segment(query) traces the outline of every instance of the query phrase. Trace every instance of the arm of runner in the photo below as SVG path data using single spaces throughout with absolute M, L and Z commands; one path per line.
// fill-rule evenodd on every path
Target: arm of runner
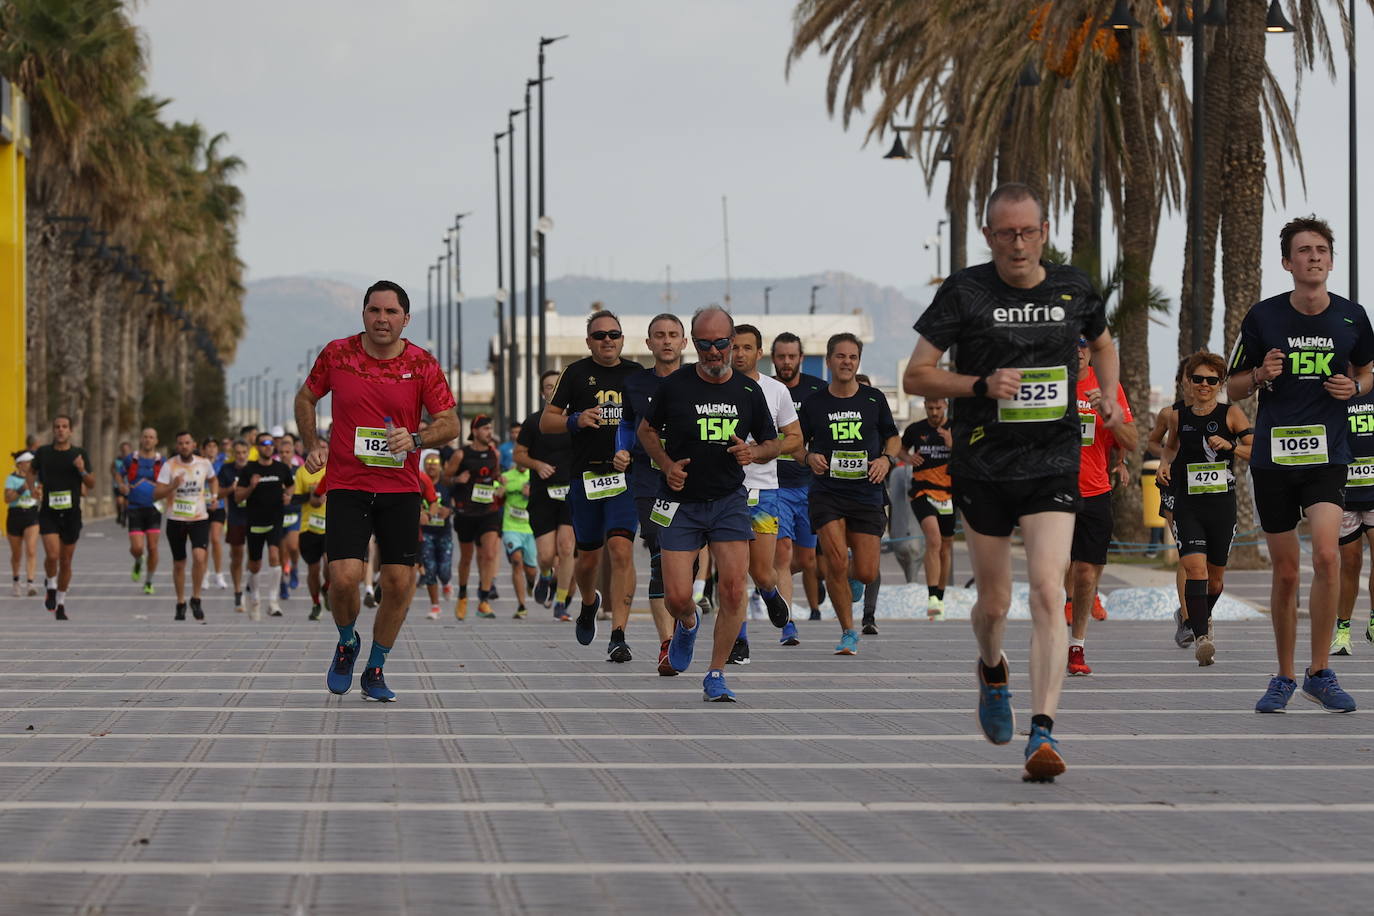
M 1369 393 L 1374 377 L 1371 373 L 1371 364 L 1360 366 L 1350 366 L 1350 375 L 1338 374 L 1329 377 L 1322 385 L 1332 397 L 1342 400 L 1347 400 Z
M 1261 340 L 1254 325 L 1256 320 L 1252 310 L 1243 320 L 1228 371 L 1226 386 L 1229 398 L 1233 402 L 1247 398 L 1268 382 L 1283 372 L 1284 352 L 1276 348 L 1272 348 L 1260 356 Z
M 1146 455 L 1158 458 L 1163 454 L 1164 438 L 1169 428 L 1169 418 L 1173 413 L 1172 409 L 1167 407 L 1160 410 L 1156 416 L 1154 424 L 1147 439 L 1146 448 Z
M 903 376 L 903 391 L 909 395 L 949 398 L 977 396 L 974 389 L 980 379 L 974 376 L 959 374 L 937 366 L 945 352 L 923 337 L 919 337 Z M 995 399 L 1005 399 L 1013 397 L 1019 389 L 1021 372 L 1014 368 L 1001 368 L 984 377 L 987 387 L 984 396 Z
M 901 446 L 901 438 L 894 434 L 886 439 L 881 455 L 870 461 L 867 475 L 870 482 L 876 484 L 880 484 L 884 481 L 895 465 L 895 457 Z
M 1252 453 L 1253 431 L 1249 418 L 1238 406 L 1232 405 L 1228 411 L 1227 420 L 1228 427 L 1236 436 L 1236 443 L 1233 453 L 1235 458 L 1248 461 Z
M 319 399 L 307 381 L 296 395 L 294 407 L 295 419 L 302 443 L 306 452 L 304 467 L 312 475 L 325 465 L 327 454 L 324 444 L 318 439 L 316 421 L 316 406 Z
M 1124 453 L 1134 452 L 1139 444 L 1139 430 L 1130 411 L 1123 389 L 1118 384 L 1117 391 L 1117 410 L 1112 421 L 1106 423 L 1119 449 Z
M 1170 471 L 1172 463 L 1177 453 L 1177 433 L 1178 411 L 1168 411 L 1165 427 L 1165 437 L 1160 452 L 1159 465 L 1156 472 L 1157 478 L 1167 486 L 1170 484 Z
M 171 495 L 178 487 L 184 478 L 184 475 L 178 475 L 175 479 L 172 474 L 172 464 L 169 460 L 163 464 L 158 474 L 154 489 L 154 500 L 162 500 Z
M 782 426 L 779 431 L 782 437 L 778 440 L 779 446 L 777 455 L 786 454 L 796 456 L 799 452 L 804 454 L 804 444 L 799 420 L 795 420 Z
M 450 407 L 436 412 L 431 412 L 432 418 L 429 426 L 421 434 L 421 447 L 436 447 L 455 439 L 459 435 L 460 427 L 455 408 Z M 414 447 L 408 431 L 404 431 L 407 439 L 404 445 L 405 450 L 410 450 Z
M 1119 357 L 1109 331 L 1105 330 L 1089 342 L 1091 354 L 1090 361 L 1097 376 L 1100 389 L 1104 391 L 1117 391 L 1119 387 L 1120 370 Z M 1099 406 L 1098 411 L 1106 427 L 1113 428 L 1114 434 L 1113 420 L 1120 410 L 1120 406 L 1116 400 L 1104 398 Z

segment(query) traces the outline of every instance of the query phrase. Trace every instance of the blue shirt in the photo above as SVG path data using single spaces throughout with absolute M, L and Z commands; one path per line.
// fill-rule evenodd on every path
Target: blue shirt
M 138 456 L 131 456 L 126 475 L 130 482 L 128 497 L 128 506 L 135 508 L 144 508 L 153 506 L 154 500 L 155 481 L 163 461 L 160 456 L 149 458 Z
M 508 440 L 498 445 L 498 451 L 500 458 L 500 466 L 502 471 L 508 470 L 514 466 L 513 456 L 515 445 L 514 440 Z

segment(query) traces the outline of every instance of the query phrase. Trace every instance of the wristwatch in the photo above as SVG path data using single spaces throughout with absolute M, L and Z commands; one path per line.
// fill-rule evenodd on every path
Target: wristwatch
M 980 377 L 972 384 L 972 394 L 976 397 L 987 397 L 988 387 L 986 377 Z
M 418 432 L 411 432 L 414 450 L 419 451 L 421 448 L 421 434 Z

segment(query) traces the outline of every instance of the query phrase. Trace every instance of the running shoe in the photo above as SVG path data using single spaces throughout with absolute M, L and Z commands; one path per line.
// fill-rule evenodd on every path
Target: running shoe
M 1265 693 L 1255 705 L 1255 712 L 1260 713 L 1283 713 L 1297 686 L 1295 680 L 1275 674 L 1271 679 Z
M 283 616 L 282 610 L 276 597 L 272 596 L 269 600 L 269 616 L 278 617 Z
M 864 584 L 860 581 L 851 577 L 848 581 L 851 597 L 852 604 L 858 604 L 863 600 L 864 590 Z
M 373 608 L 376 606 L 377 602 L 372 589 L 364 588 L 363 593 L 363 603 L 368 608 Z M 461 615 L 459 619 L 462 619 Z
M 609 610 L 604 606 L 597 612 L 596 619 L 600 621 L 608 621 L 612 619 L 612 616 Z
M 827 597 L 827 591 L 824 579 L 820 579 L 818 582 L 818 594 L 817 605 L 823 604 Z
M 290 595 L 287 581 L 283 580 L 280 584 L 278 592 L 280 600 L 289 600 Z
M 132 566 L 131 579 L 135 584 L 139 581 L 142 567 L 142 554 L 134 559 Z
M 44 604 L 46 610 L 54 611 L 57 606 L 56 593 L 56 588 L 46 588 Z
M 495 601 L 499 599 L 499 595 L 498 590 L 495 585 L 488 592 L 489 600 Z
M 289 585 L 290 589 L 294 590 L 299 588 L 298 572 L 297 567 L 293 565 L 290 570 Z
M 549 608 L 552 593 L 552 580 L 547 577 L 541 576 L 536 583 L 534 590 L 534 602 Z
M 317 603 L 312 606 L 312 610 L 308 616 L 308 620 L 312 621 L 316 621 L 320 619 L 322 612 L 322 606 Z M 432 619 L 437 619 L 437 611 L 431 618 Z
M 632 659 L 632 653 L 624 638 L 623 631 L 617 629 L 613 631 L 611 639 L 608 645 L 608 661 L 616 663 L 629 663 Z
M 464 620 L 466 616 L 468 599 L 465 597 L 459 597 L 455 606 L 455 615 L 458 620 Z
M 821 611 L 817 608 L 811 608 L 809 613 L 808 620 L 813 621 L 818 621 L 822 619 Z
M 234 596 L 235 613 L 244 613 L 245 611 L 242 592 L 236 592 Z
M 1054 781 L 1055 777 L 1065 772 L 1066 766 L 1057 749 L 1057 741 L 1044 726 L 1032 724 L 1025 754 L 1025 767 L 1022 778 L 1027 782 L 1048 783 Z
M 1215 646 L 1211 637 L 1209 634 L 1205 634 L 1195 639 L 1194 648 L 1195 657 L 1199 666 L 1204 667 L 1214 664 Z
M 522 620 L 527 619 L 527 609 L 522 605 L 517 608 L 513 615 L 513 619 Z
M 761 597 L 766 607 L 769 620 L 776 628 L 783 628 L 790 622 L 791 610 L 788 602 L 775 587 L 772 596 L 765 595 Z
M 331 693 L 342 695 L 347 693 L 351 687 L 353 669 L 361 647 L 361 640 L 355 635 L 352 644 L 347 646 L 341 644 L 337 644 L 333 660 L 327 674 L 327 685 Z
M 1348 656 L 1353 655 L 1349 621 L 1338 621 L 1329 651 L 1331 655 L 1342 656 Z
M 736 702 L 734 693 L 727 687 L 722 670 L 713 669 L 708 671 L 703 681 L 703 699 L 707 702 L 731 703 Z
M 799 645 L 800 641 L 795 623 L 789 620 L 782 630 L 779 639 L 779 643 L 784 646 L 794 646 Z
M 1066 674 L 1070 676 L 1086 676 L 1092 674 L 1092 668 L 1085 663 L 1084 648 L 1079 646 L 1070 646 L 1068 650 L 1068 658 Z
M 37 596 L 38 590 L 33 581 L 29 580 L 27 584 L 27 596 L 32 597 Z
M 709 597 L 704 595 L 696 601 L 700 615 L 709 615 L 714 609 L 714 605 Z
M 942 598 L 930 594 L 927 601 L 927 610 L 928 620 L 933 621 L 938 621 L 943 620 L 945 611 L 945 604 Z
M 1339 686 L 1333 669 L 1325 668 L 1315 672 L 1308 670 L 1305 674 L 1301 692 L 1304 697 L 1320 705 L 1325 711 L 1335 713 L 1347 713 L 1356 711 L 1356 704 L 1352 697 Z
M 1108 615 L 1106 609 L 1102 603 L 1100 595 L 1095 595 L 1094 602 L 1091 611 L 1091 618 L 1098 621 L 1106 620 Z
M 379 667 L 365 669 L 361 676 L 360 681 L 361 692 L 364 699 L 382 702 L 395 702 L 396 694 L 387 687 L 383 675 L 383 669 Z
M 679 674 L 672 666 L 668 659 L 668 655 L 671 639 L 665 639 L 661 643 L 657 666 L 657 671 L 660 676 L 669 677 Z
M 734 643 L 726 664 L 745 665 L 750 664 L 750 654 L 748 640 L 737 637 Z
M 194 619 L 203 623 L 205 619 L 201 598 L 193 597 L 190 600 L 190 611 Z
M 752 620 L 761 620 L 766 616 L 770 616 L 766 610 L 764 601 L 758 590 L 754 589 L 751 593 L 748 601 L 747 614 L 747 619 Z
M 1369 643 L 1374 643 L 1374 616 L 1371 616 L 1371 619 L 1366 630 L 1366 638 Z M 33 594 L 32 590 L 29 594 Z
M 207 571 L 204 575 L 201 582 L 201 587 L 202 591 L 209 589 L 211 584 L 210 578 L 211 574 Z
M 1064 612 L 1066 625 L 1071 626 L 1073 622 L 1073 616 L 1072 599 L 1066 599 L 1064 607 Z
M 442 587 L 442 596 L 447 599 L 452 597 L 452 584 L 444 584 Z
M 184 621 L 186 617 L 187 604 L 183 603 L 177 603 L 175 606 L 174 621 Z
M 571 618 L 567 611 L 567 606 L 566 602 L 556 602 L 553 608 L 553 619 L 558 622 L 569 622 Z
M 23 589 L 19 581 L 17 579 L 12 582 L 12 597 L 23 597 Z
M 696 614 L 693 628 L 689 629 L 684 628 L 679 620 L 675 621 L 674 629 L 668 650 L 668 660 L 675 671 L 682 672 L 689 668 L 693 657 L 695 641 L 700 630 L 700 614 Z
M 146 581 L 143 586 L 143 590 L 144 594 L 149 595 L 153 595 L 155 591 L 154 587 L 151 581 Z
M 1176 625 L 1176 631 L 1174 637 L 1176 644 L 1179 648 L 1186 648 L 1194 643 L 1195 637 L 1188 623 L 1183 619 L 1182 615 L 1181 608 L 1176 608 L 1174 614 L 1174 618 Z
M 481 600 L 477 607 L 477 617 L 485 619 L 494 619 L 496 615 L 490 604 L 487 600 Z
M 878 635 L 878 629 L 874 618 L 870 617 L 865 617 L 862 621 L 861 631 L 863 635 Z
M 575 636 L 580 645 L 589 645 L 595 640 L 597 629 L 597 612 L 603 603 L 601 595 L 598 590 L 594 595 L 593 603 L 582 607 L 575 623 Z
M 382 599 L 382 592 L 379 580 L 372 590 L 372 595 L 375 605 L 380 606 Z
M 839 643 L 834 650 L 834 655 L 839 655 L 852 656 L 858 653 L 859 636 L 856 630 L 851 629 L 847 629 L 842 632 L 842 637 Z
M 58 604 L 55 609 L 55 620 L 65 621 L 69 619 L 65 611 L 65 608 L 63 604 Z
M 1007 676 L 1007 680 L 999 683 L 991 683 L 986 680 L 982 660 L 976 660 L 975 667 L 979 690 L 977 716 L 981 730 L 989 742 L 1000 746 L 1011 741 L 1015 728 L 1015 714 L 1010 703 L 1011 693 L 1009 689 L 1009 663 L 1004 653 L 1000 662 Z
M 229 586 L 224 574 L 222 572 L 216 574 L 216 584 L 219 589 L 223 590 L 227 590 Z
M 441 612 L 439 605 L 432 605 L 427 615 L 427 619 L 432 620 L 437 620 L 440 618 Z M 318 605 L 316 610 L 318 613 Z

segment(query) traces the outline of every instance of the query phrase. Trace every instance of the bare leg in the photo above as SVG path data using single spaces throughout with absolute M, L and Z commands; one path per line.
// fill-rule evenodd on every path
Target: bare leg
M 793 585 L 792 561 L 793 557 L 793 542 L 791 538 L 778 538 L 775 544 L 774 558 L 776 582 L 782 596 L 790 606 L 792 602 L 794 592 Z
M 607 547 L 611 564 L 611 574 L 610 597 L 613 629 L 625 629 L 628 625 L 631 604 L 636 587 L 637 579 L 633 556 L 633 539 L 617 536 L 608 538 Z
M 748 541 L 724 541 L 711 543 L 710 548 L 719 575 L 716 590 L 717 613 L 714 626 L 711 665 L 711 669 L 722 669 L 726 664 L 745 617 L 745 580 L 749 563 Z
M 192 571 L 191 594 L 194 599 L 201 599 L 202 582 L 206 573 L 207 563 L 207 549 L 193 548 L 191 552 L 192 556 Z
M 842 587 L 837 587 L 847 576 L 849 561 L 849 548 L 846 536 L 846 523 L 842 520 L 835 520 L 824 524 L 818 532 L 824 575 L 836 587 L 829 588 L 829 595 L 842 631 L 853 629 L 852 608 L 852 598 L 847 584 Z
M 1279 675 L 1292 679 L 1294 675 L 1294 654 L 1296 643 L 1297 617 L 1297 596 L 1300 549 L 1296 530 L 1275 534 L 1265 533 L 1272 568 L 1270 612 L 1275 639 Z M 1315 618 L 1312 624 L 1315 632 L 1316 624 Z
M 1066 640 L 1062 617 L 1064 599 L 1063 578 L 1068 565 L 1075 515 L 1064 512 L 1043 512 L 1024 516 L 1020 520 L 1026 550 L 1030 590 L 1029 600 L 1033 629 L 1030 651 L 1030 668 L 1033 714 L 1056 715 L 1065 672 Z
M 1315 672 L 1328 667 L 1330 644 L 1334 630 L 1339 589 L 1340 559 L 1338 545 L 1338 532 L 1342 509 L 1333 503 L 1318 503 L 1306 509 L 1311 533 L 1313 575 L 1309 598 L 1309 611 L 1311 619 L 1311 662 L 1309 670 Z

